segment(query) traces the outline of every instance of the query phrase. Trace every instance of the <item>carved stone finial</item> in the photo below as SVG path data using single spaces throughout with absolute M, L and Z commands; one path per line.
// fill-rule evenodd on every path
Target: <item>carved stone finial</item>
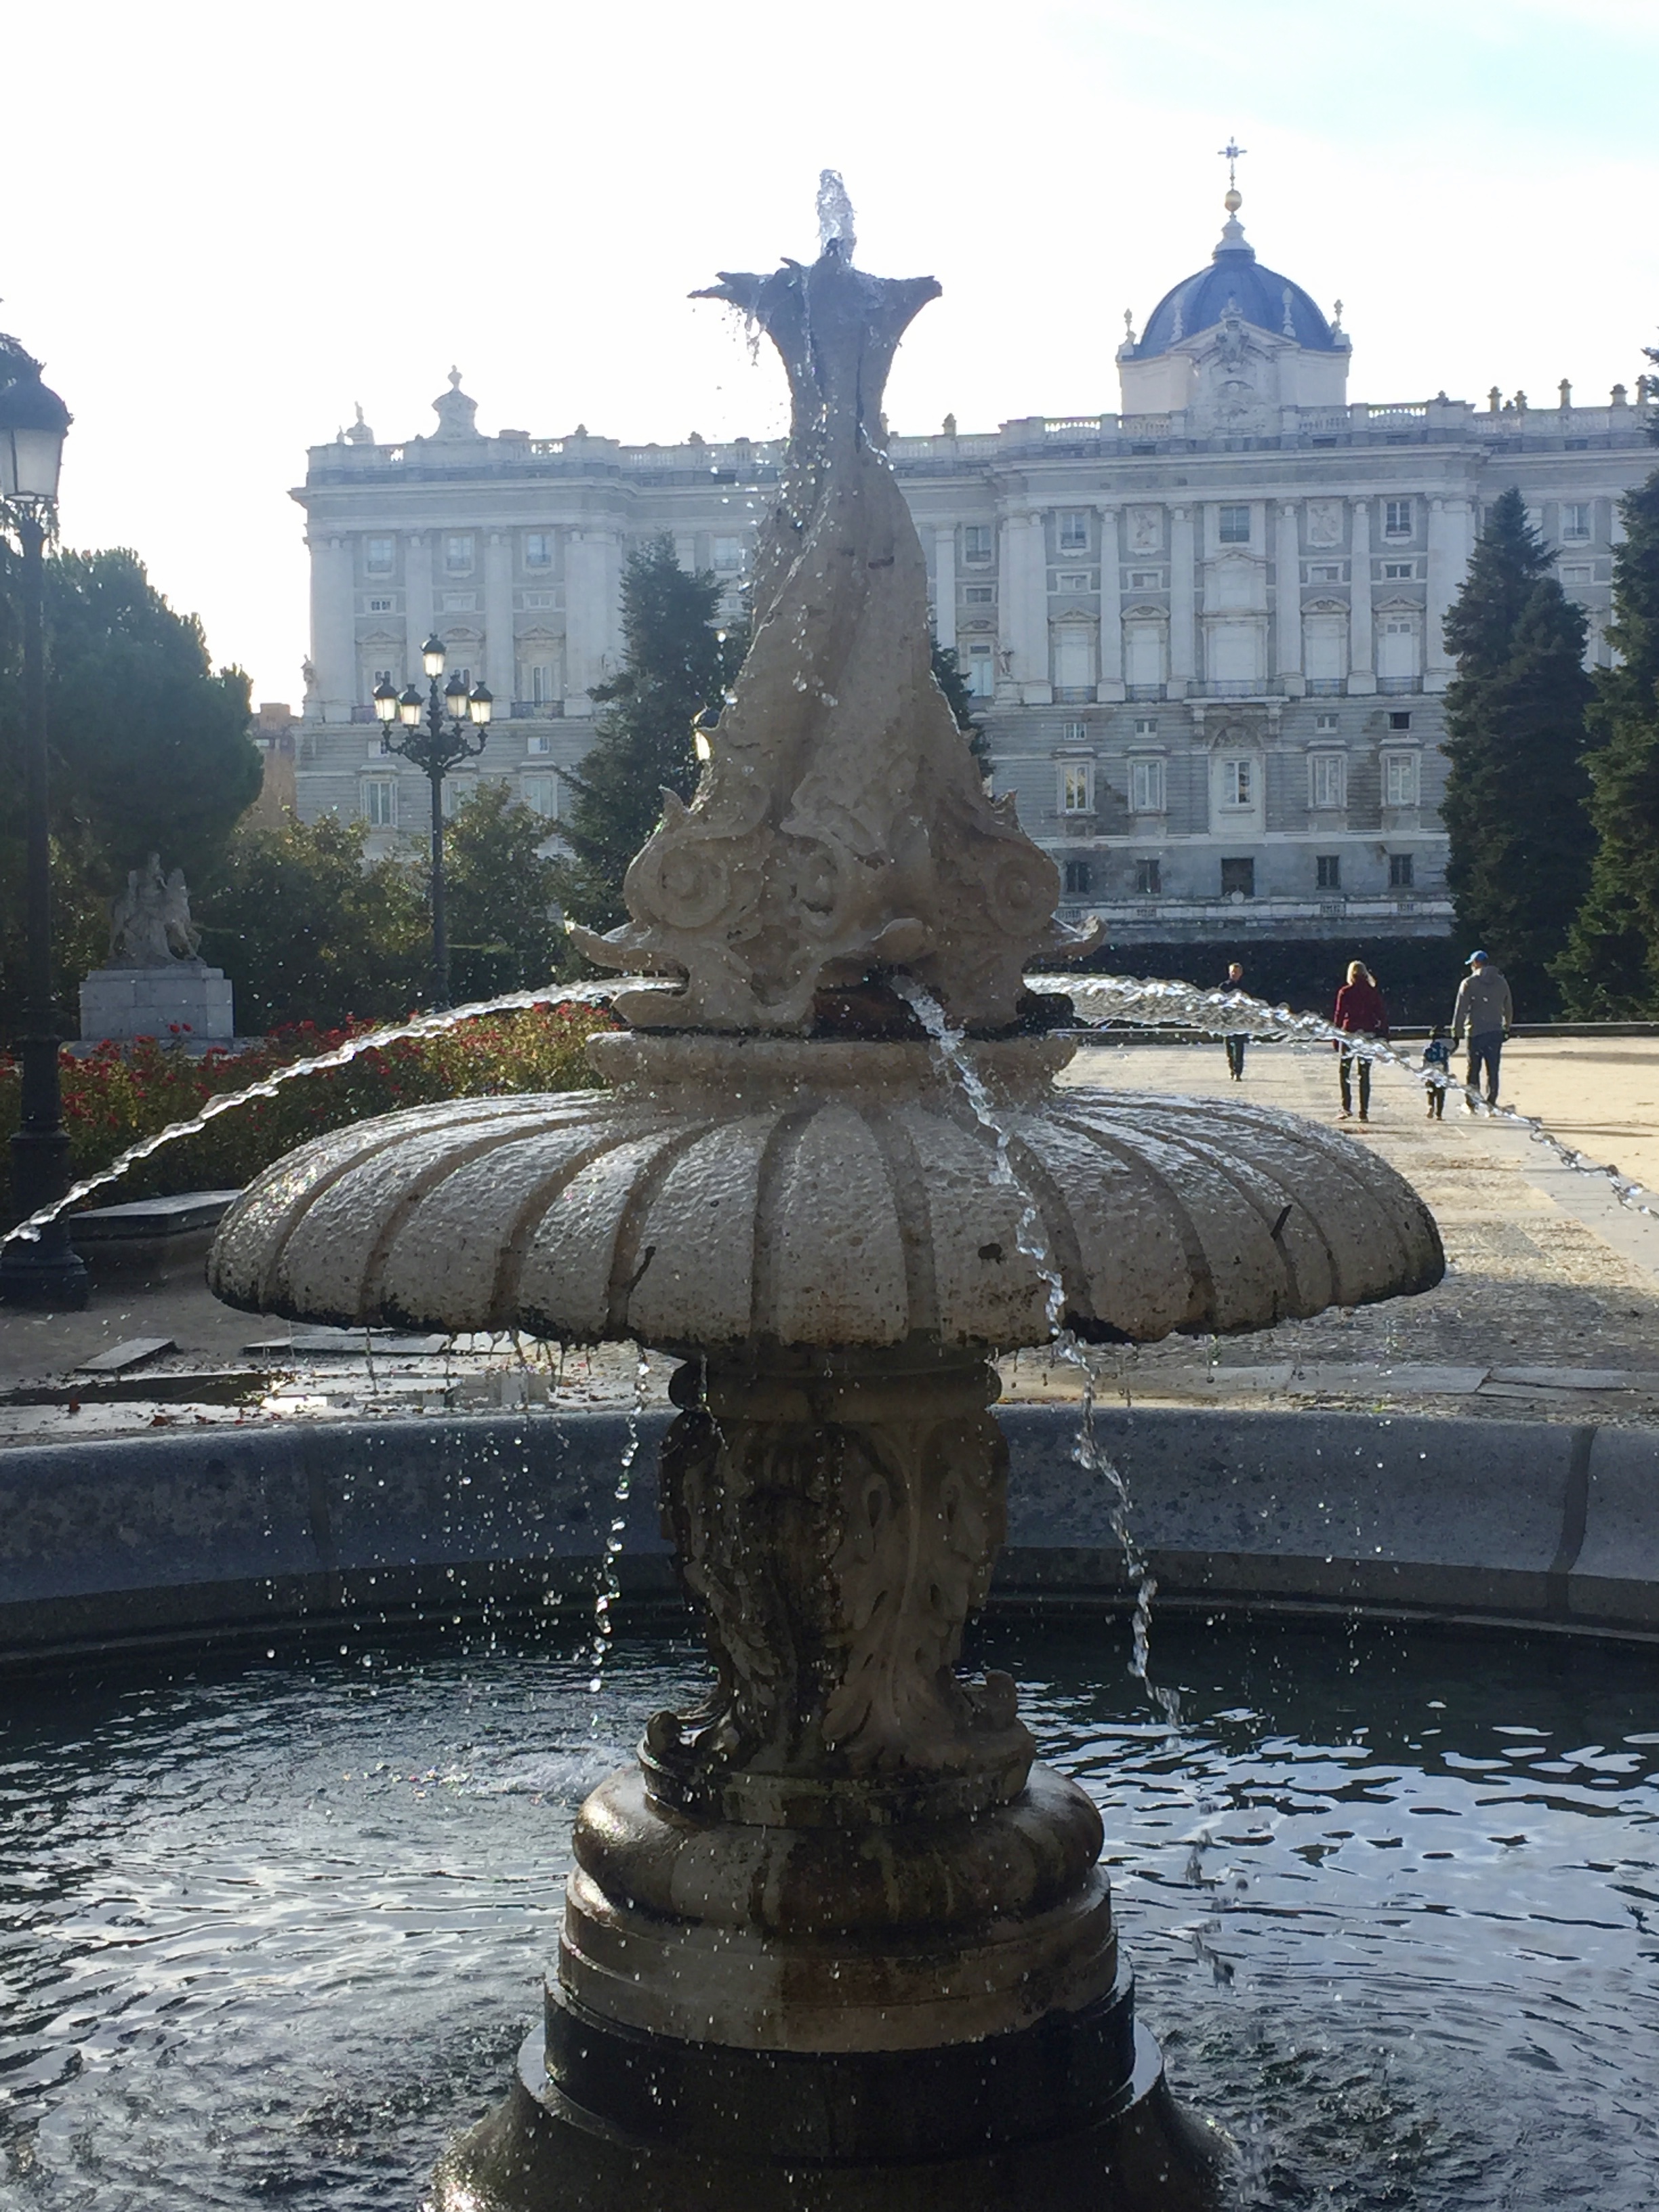
M 933 279 L 880 280 L 854 269 L 840 203 L 823 254 L 811 267 L 790 261 L 769 275 L 728 272 L 704 296 L 737 304 L 775 342 L 792 392 L 792 428 L 781 496 L 763 533 L 754 584 L 754 638 L 690 807 L 666 793 L 663 822 L 628 871 L 623 893 L 632 921 L 605 937 L 573 929 L 575 944 L 602 965 L 684 977 L 681 991 L 623 994 L 617 1010 L 639 1026 L 806 1034 L 819 1017 L 818 994 L 853 990 L 887 969 L 903 969 L 927 985 L 957 1026 L 994 1032 L 1019 1018 L 1027 961 L 1088 946 L 1054 923 L 1058 869 L 1021 831 L 1010 800 L 992 800 L 932 672 L 925 557 L 908 508 L 880 447 L 882 392 L 900 336 L 939 289 Z

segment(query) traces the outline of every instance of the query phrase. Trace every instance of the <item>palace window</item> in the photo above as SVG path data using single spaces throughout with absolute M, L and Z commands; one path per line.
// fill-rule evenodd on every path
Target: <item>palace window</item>
M 1327 751 L 1310 754 L 1309 757 L 1310 778 L 1310 806 L 1316 811 L 1339 811 L 1346 805 L 1346 757 L 1345 753 Z
M 1222 504 L 1218 516 L 1218 542 L 1223 544 L 1249 544 L 1251 537 L 1249 505 L 1241 504 Z
M 545 756 L 551 751 L 550 739 L 546 732 L 532 732 L 526 738 L 526 752 L 532 756 Z
M 1384 580 L 1410 580 L 1415 578 L 1415 563 L 1411 562 L 1384 562 L 1382 572 Z
M 1131 588 L 1137 589 L 1160 590 L 1163 586 L 1163 572 L 1159 569 L 1133 569 L 1128 576 Z
M 446 592 L 441 596 L 441 612 L 471 612 L 477 611 L 477 594 L 473 592 Z
M 1129 801 L 1131 812 L 1139 814 L 1162 814 L 1165 809 L 1164 763 L 1162 757 L 1132 758 L 1129 766 Z
M 1316 715 L 1316 732 L 1323 735 L 1336 735 L 1339 726 L 1339 719 L 1336 714 L 1330 712 L 1322 712 Z
M 447 534 L 444 540 L 444 564 L 447 571 L 452 574 L 471 573 L 474 560 L 474 541 L 471 533 Z
M 1144 715 L 1135 717 L 1133 727 L 1135 737 L 1139 739 L 1154 739 L 1158 734 L 1158 723 L 1156 716 Z
M 970 585 L 964 586 L 962 596 L 966 604 L 988 605 L 995 604 L 995 587 L 991 585 Z
M 1340 855 L 1316 855 L 1316 889 L 1325 891 L 1338 891 L 1341 886 L 1341 872 Z
M 1249 808 L 1255 805 L 1255 763 L 1249 756 L 1225 758 L 1220 763 L 1223 805 L 1231 808 Z
M 969 695 L 977 698 L 989 698 L 994 696 L 995 686 L 994 648 L 988 643 L 970 642 L 967 647 L 965 673 Z
M 1090 862 L 1085 860 L 1069 859 L 1063 863 L 1063 890 L 1066 896 L 1088 896 L 1092 886 L 1092 872 Z
M 1308 576 L 1310 582 L 1340 583 L 1343 580 L 1343 568 L 1341 563 L 1310 564 L 1308 570 Z
M 963 559 L 967 563 L 989 563 L 994 556 L 993 529 L 989 525 L 966 525 L 963 530 Z
M 1161 896 L 1161 860 L 1158 857 L 1138 858 L 1135 864 L 1136 874 L 1136 891 L 1138 896 Z
M 1058 542 L 1061 551 L 1075 552 L 1086 550 L 1090 541 L 1088 513 L 1081 510 L 1069 510 L 1061 512 L 1059 520 Z
M 1059 780 L 1060 811 L 1067 815 L 1088 814 L 1094 811 L 1094 765 L 1092 762 L 1070 762 L 1060 764 Z
M 1070 746 L 1086 744 L 1089 741 L 1089 727 L 1085 721 L 1072 720 L 1063 724 L 1061 729 L 1061 744 Z
M 362 811 L 364 819 L 371 829 L 393 829 L 397 824 L 396 782 L 392 778 L 366 778 L 362 786 Z
M 372 574 L 389 574 L 395 569 L 396 540 L 392 536 L 370 536 L 364 539 L 364 566 L 367 573 Z
M 523 803 L 530 812 L 544 819 L 556 822 L 559 813 L 559 780 L 556 773 L 526 774 L 522 780 Z
M 1086 592 L 1091 588 L 1090 572 L 1061 572 L 1057 578 L 1057 589 L 1062 592 Z
M 520 697 L 525 702 L 537 706 L 549 706 L 557 698 L 556 666 L 552 661 L 541 660 L 520 665 Z
M 1248 898 L 1255 896 L 1255 863 L 1252 858 L 1223 859 L 1220 863 L 1220 887 L 1223 896 L 1238 896 Z
M 1384 804 L 1390 808 L 1412 808 L 1419 805 L 1419 760 L 1414 752 L 1385 754 L 1383 760 Z
M 746 566 L 746 544 L 741 537 L 717 536 L 711 542 L 711 563 L 717 574 L 726 575 L 740 574 Z
M 1413 531 L 1413 501 L 1408 498 L 1386 500 L 1383 503 L 1384 514 L 1383 532 L 1385 538 L 1411 538 Z
M 1409 731 L 1412 726 L 1412 717 L 1410 710 L 1391 710 L 1389 718 L 1390 730 L 1397 731 Z
M 553 533 L 546 532 L 526 532 L 524 543 L 524 558 L 526 568 L 545 568 L 551 565 L 553 557 Z
M 1591 510 L 1589 503 L 1573 503 L 1563 502 L 1560 507 L 1560 536 L 1563 541 L 1588 541 L 1591 536 Z
M 1559 571 L 1563 584 L 1589 585 L 1595 580 L 1594 564 L 1585 562 L 1563 564 Z
M 368 602 L 368 611 L 371 613 L 391 613 L 393 610 L 393 602 L 390 597 L 371 597 Z
M 1414 887 L 1414 855 L 1410 853 L 1397 853 L 1389 854 L 1389 884 L 1391 889 L 1409 889 Z

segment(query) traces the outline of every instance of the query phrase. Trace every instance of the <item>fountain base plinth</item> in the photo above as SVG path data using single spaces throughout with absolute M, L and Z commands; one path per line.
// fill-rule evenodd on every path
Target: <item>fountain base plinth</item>
M 1180 2108 L 1167 2087 L 1156 2042 L 1133 2022 L 1127 1974 L 1107 2000 L 1081 2014 L 1053 2014 L 1022 2034 L 908 2056 L 747 2053 L 601 2029 L 600 2040 L 561 1997 L 551 2001 L 550 2024 L 562 2015 L 556 2057 L 539 2030 L 526 2040 L 508 2099 L 446 2153 L 434 2179 L 434 2212 L 1215 2212 L 1225 2161 L 1224 2139 Z M 553 2078 L 557 2069 L 603 2095 L 605 2113 L 584 2107 Z

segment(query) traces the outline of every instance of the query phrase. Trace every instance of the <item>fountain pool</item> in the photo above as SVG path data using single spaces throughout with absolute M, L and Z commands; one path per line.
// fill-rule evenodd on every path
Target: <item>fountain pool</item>
M 584 1626 L 573 1619 L 543 1632 L 469 1629 L 375 1644 L 367 1630 L 214 1656 L 149 1654 L 9 1684 L 0 1750 L 8 1815 L 0 1844 L 1 2203 L 23 2212 L 200 2212 L 278 2203 L 301 2212 L 413 2212 L 443 2139 L 485 2110 L 541 1997 L 537 1976 L 557 1940 L 572 1814 L 694 1662 L 687 1643 L 628 1629 L 609 1664 L 595 1735 Z M 1183 1727 L 1172 1735 L 1127 1675 L 1127 1622 L 1106 1613 L 1061 1626 L 1006 1618 L 979 1632 L 975 1658 L 1017 1672 L 1038 1746 L 1101 1803 L 1117 1906 L 1178 2087 L 1239 2144 L 1232 2203 L 1432 2212 L 1565 2204 L 1636 2212 L 1659 2198 L 1659 2128 L 1651 2093 L 1659 2007 L 1659 1651 L 1654 1646 L 1388 1624 L 1167 1615 L 1158 1631 L 1159 1673 L 1182 1690 Z

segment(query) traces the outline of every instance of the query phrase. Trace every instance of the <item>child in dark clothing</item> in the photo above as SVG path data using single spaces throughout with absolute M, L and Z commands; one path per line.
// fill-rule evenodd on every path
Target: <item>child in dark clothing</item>
M 1444 1102 L 1449 1081 L 1450 1041 L 1443 1024 L 1437 1024 L 1423 1054 L 1428 1118 L 1443 1118 Z

